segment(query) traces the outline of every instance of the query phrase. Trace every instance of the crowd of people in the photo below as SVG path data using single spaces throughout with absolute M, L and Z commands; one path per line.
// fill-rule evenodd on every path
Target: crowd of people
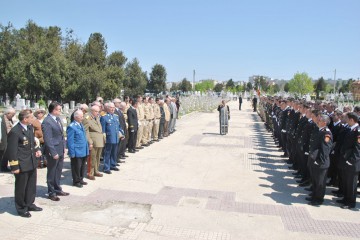
M 68 196 L 69 194 L 63 190 L 60 183 L 66 151 L 70 159 L 73 186 L 80 188 L 88 184 L 84 179 L 94 180 L 98 177 L 103 177 L 103 173 L 110 174 L 114 171 L 119 171 L 119 166 L 129 156 L 125 153 L 135 153 L 153 143 L 157 142 L 175 132 L 176 121 L 180 105 L 179 99 L 168 96 L 164 98 L 155 98 L 147 96 L 139 96 L 132 98 L 125 96 L 122 101 L 119 97 L 105 103 L 100 96 L 89 105 L 81 104 L 71 115 L 70 120 L 65 132 L 60 117 L 62 113 L 62 105 L 56 101 L 49 103 L 47 116 L 45 109 L 37 109 L 33 112 L 29 109 L 21 110 L 18 115 L 19 121 L 16 125 L 13 121 L 16 112 L 14 108 L 7 108 L 1 118 L 0 147 L 1 171 L 14 173 L 15 179 L 15 206 L 19 215 L 23 217 L 31 217 L 31 211 L 42 211 L 42 209 L 34 204 L 36 193 L 37 168 L 47 167 L 47 173 L 46 178 L 48 190 L 48 198 L 53 201 L 60 201 L 59 196 Z M 100 164 L 103 160 L 102 170 Z
M 261 117 L 265 122 L 266 128 L 270 131 L 279 150 L 283 152 L 290 169 L 296 170 L 293 173 L 297 179 L 297 183 L 308 191 L 310 191 L 309 197 L 306 198 L 310 205 L 317 206 L 323 204 L 327 186 L 333 188 L 332 193 L 339 198 L 335 201 L 340 204 L 343 209 L 352 209 L 356 207 L 357 186 L 359 188 L 360 173 L 360 129 L 359 125 L 360 107 L 338 109 L 337 104 L 332 102 L 328 103 L 315 101 L 309 102 L 304 100 L 300 101 L 293 99 L 286 99 L 279 97 L 262 97 L 260 100 L 261 106 L 259 113 Z

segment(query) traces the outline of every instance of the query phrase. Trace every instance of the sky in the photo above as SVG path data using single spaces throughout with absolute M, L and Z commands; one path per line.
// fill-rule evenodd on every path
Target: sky
M 195 69 L 195 82 L 204 79 L 246 81 L 253 75 L 264 75 L 272 78 L 290 80 L 296 72 L 306 72 L 314 79 L 321 77 L 333 79 L 336 68 L 336 79 L 360 78 L 360 0 L 354 0 L 201 0 L 133 0 L 129 1 L 117 0 L 63 0 L 59 1 L 39 0 L 15 0 L 7 1 L 3 0 L 0 4 L 0 24 L 5 25 L 10 22 L 18 29 L 25 26 L 28 20 L 32 20 L 41 27 L 58 26 L 64 31 L 71 28 L 82 43 L 86 43 L 91 33 L 100 32 L 106 40 L 109 54 L 114 51 L 122 51 L 129 61 L 137 57 L 143 70 L 149 72 L 155 64 L 161 64 L 167 69 L 167 82 L 177 82 L 185 78 L 192 81 Z

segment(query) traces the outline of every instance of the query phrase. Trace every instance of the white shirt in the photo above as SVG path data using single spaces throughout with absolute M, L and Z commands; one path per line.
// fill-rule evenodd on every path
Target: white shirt
M 338 122 L 334 123 L 334 127 L 338 125 L 341 121 L 340 119 Z
M 20 122 L 19 122 L 22 127 L 27 131 L 27 125 L 25 125 Z
M 356 123 L 352 126 L 351 126 L 350 130 L 351 128 L 351 131 L 356 127 L 360 125 L 357 123 Z

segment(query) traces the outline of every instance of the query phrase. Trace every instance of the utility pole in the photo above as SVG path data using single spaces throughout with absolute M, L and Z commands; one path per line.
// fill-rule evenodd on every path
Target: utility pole
M 334 95 L 336 92 L 336 68 L 334 71 Z

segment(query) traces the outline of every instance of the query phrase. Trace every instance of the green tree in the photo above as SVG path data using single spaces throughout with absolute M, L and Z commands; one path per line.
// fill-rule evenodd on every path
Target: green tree
M 192 86 L 190 81 L 189 81 L 185 78 L 179 83 L 178 88 L 178 89 L 182 91 L 183 92 L 187 92 L 192 90 Z
M 255 76 L 254 83 L 254 88 L 257 89 L 261 89 L 263 91 L 267 91 L 269 86 L 269 84 L 265 77 L 263 76 L 257 76 L 256 78 Z
M 120 68 L 123 68 L 125 65 L 127 61 L 127 59 L 123 53 L 122 51 L 115 51 L 108 56 L 106 61 L 108 66 L 116 66 Z
M 339 92 L 346 93 L 350 91 L 351 90 L 351 86 L 354 81 L 351 77 L 347 82 L 343 82 L 343 84 L 341 88 L 340 87 Z
M 178 85 L 179 84 L 177 84 L 174 82 L 173 82 L 171 87 L 170 88 L 171 93 L 172 92 L 177 91 L 179 90 Z
M 289 82 L 286 82 L 284 86 L 284 90 L 285 92 L 289 92 L 290 89 Z
M 100 68 L 104 68 L 105 66 L 106 57 L 107 53 L 107 45 L 104 38 L 101 33 L 92 33 L 89 38 L 87 43 L 85 44 L 83 58 L 83 65 L 88 66 L 92 66 L 94 65 Z
M 217 83 L 214 87 L 214 91 L 217 92 L 221 92 L 223 89 L 224 85 L 220 83 Z
M 296 73 L 293 78 L 289 82 L 289 91 L 301 95 L 299 96 L 303 96 L 305 94 L 314 92 L 313 91 L 313 84 L 311 79 L 308 75 L 308 74 L 304 72 L 302 73 Z
M 158 93 L 166 90 L 166 79 L 167 75 L 166 70 L 164 66 L 159 64 L 155 64 L 157 65 L 154 65 L 150 74 L 149 85 L 148 83 L 148 88 L 151 92 Z
M 246 85 L 246 91 L 250 91 L 253 90 L 253 86 L 251 82 L 248 82 Z
M 226 89 L 233 89 L 235 86 L 235 84 L 233 80 L 231 79 L 227 81 L 226 85 Z
M 212 90 L 214 87 L 214 80 L 208 79 L 210 80 L 203 80 L 200 82 L 195 84 L 195 91 L 205 92 L 209 90 Z
M 144 94 L 146 87 L 147 83 L 146 76 L 143 72 L 140 66 L 139 62 L 136 58 L 127 64 L 125 68 L 124 89 L 125 94 L 131 96 Z
M 326 90 L 326 87 L 327 85 L 323 77 L 319 78 L 314 84 L 314 87 L 316 95 L 316 98 L 319 99 L 319 95 L 321 91 L 322 92 Z

